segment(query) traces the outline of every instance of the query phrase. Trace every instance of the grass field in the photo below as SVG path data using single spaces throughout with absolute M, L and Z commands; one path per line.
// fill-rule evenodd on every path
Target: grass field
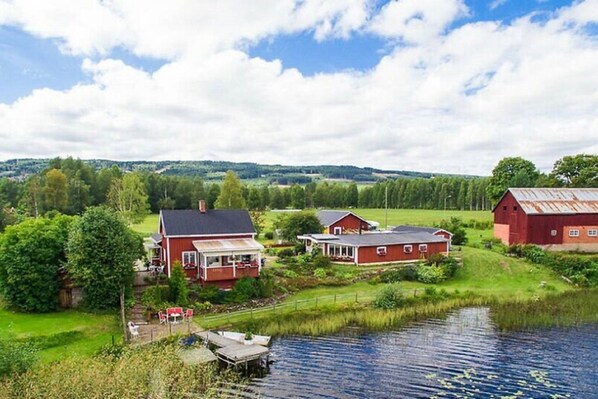
M 480 221 L 492 221 L 492 213 L 488 211 L 471 211 L 449 210 L 445 211 L 441 210 L 399 209 L 388 209 L 388 225 L 391 226 L 395 225 L 406 224 L 430 226 L 438 223 L 444 219 L 449 219 L 452 217 L 460 217 L 465 223 L 471 220 Z M 148 236 L 157 231 L 158 227 L 158 214 L 150 214 L 142 223 L 131 225 L 133 230 Z M 385 227 L 385 209 L 359 209 L 352 209 L 351 211 L 367 220 L 376 221 L 380 223 L 380 229 Z M 272 211 L 265 212 L 265 219 L 266 225 L 264 231 L 271 231 L 273 223 L 282 212 Z
M 64 311 L 42 314 L 18 313 L 5 309 L 0 302 L 0 338 L 14 337 L 19 338 L 50 336 L 54 334 L 76 331 L 80 332 L 73 340 L 62 345 L 42 350 L 39 355 L 43 361 L 51 361 L 70 356 L 82 355 L 87 356 L 92 354 L 100 347 L 111 342 L 113 334 L 118 342 L 121 338 L 122 332 L 118 327 L 116 316 L 110 315 L 98 315 L 72 311 Z

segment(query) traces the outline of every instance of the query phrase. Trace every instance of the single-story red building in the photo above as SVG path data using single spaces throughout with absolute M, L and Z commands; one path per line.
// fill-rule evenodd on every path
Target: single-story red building
M 237 279 L 247 276 L 252 277 L 258 277 L 261 270 L 261 252 L 264 247 L 255 240 L 256 232 L 248 212 L 244 210 L 207 210 L 204 202 L 200 200 L 199 209 L 195 210 L 160 210 L 159 229 L 160 235 L 153 238 L 155 243 L 161 235 L 159 254 L 160 260 L 165 266 L 165 273 L 170 276 L 173 264 L 176 260 L 181 262 L 188 278 L 198 281 L 202 284 L 216 285 L 222 288 L 231 288 Z
M 371 226 L 368 221 L 349 211 L 335 210 L 320 210 L 317 214 L 318 219 L 324 228 L 323 234 L 347 234 L 356 233 L 369 230 Z
M 436 227 L 415 226 L 409 225 L 400 225 L 390 229 L 394 232 L 402 233 L 407 232 L 422 232 L 429 233 L 434 235 L 443 237 L 451 242 L 453 234 L 446 230 Z
M 383 232 L 379 233 L 349 234 L 332 235 L 328 234 L 312 234 L 297 237 L 305 243 L 307 251 L 311 252 L 316 247 L 321 248 L 323 254 L 328 255 L 333 261 L 349 262 L 357 265 L 383 263 L 410 262 L 425 259 L 434 254 L 449 255 L 450 241 L 443 237 L 424 232 Z
M 510 188 L 505 193 L 494 208 L 494 236 L 507 245 L 518 244 L 533 244 L 543 246 L 549 249 L 568 250 L 598 251 L 598 188 Z

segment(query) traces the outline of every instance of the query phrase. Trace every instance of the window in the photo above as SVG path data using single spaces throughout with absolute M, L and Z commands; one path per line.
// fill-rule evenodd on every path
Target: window
M 404 251 L 404 253 L 412 253 L 412 245 L 404 245 L 403 249 Z
M 387 253 L 387 247 L 383 246 L 385 247 L 377 247 L 377 255 L 382 256 L 386 255 Z
M 551 230 L 550 235 L 554 237 L 557 236 L 557 230 Z
M 182 263 L 184 268 L 194 268 L 197 264 L 197 253 L 193 251 L 184 251 L 186 252 L 182 252 Z
M 428 248 L 428 245 L 426 244 L 420 244 L 419 247 L 419 252 L 427 252 Z
M 577 229 L 570 229 L 569 232 L 569 237 L 579 237 L 579 230 Z
M 517 206 L 513 206 L 513 211 L 517 211 L 518 209 L 518 207 Z
M 342 234 L 342 227 L 334 227 L 334 229 L 333 230 L 335 235 L 339 235 Z
M 506 211 L 507 210 L 507 206 L 505 206 L 507 205 L 503 206 L 503 210 Z
M 588 229 L 587 234 L 590 237 L 597 237 L 598 235 L 598 230 L 596 229 Z
M 212 267 L 217 267 L 221 266 L 220 261 L 220 257 L 216 256 L 210 256 L 206 258 L 207 264 L 207 266 Z
M 353 258 L 354 254 L 354 248 L 352 247 L 347 246 L 343 245 L 329 245 L 329 247 L 328 254 L 333 257 L 344 258 Z

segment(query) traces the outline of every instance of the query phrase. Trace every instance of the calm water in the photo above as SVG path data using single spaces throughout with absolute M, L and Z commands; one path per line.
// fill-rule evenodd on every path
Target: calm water
M 536 330 L 532 332 L 498 333 L 489 318 L 488 309 L 472 308 L 458 311 L 441 320 L 429 320 L 396 332 L 374 333 L 362 333 L 355 330 L 354 334 L 317 338 L 294 337 L 276 340 L 273 344 L 272 351 L 275 361 L 266 377 L 256 379 L 242 392 L 242 396 L 265 398 L 514 398 L 598 398 L 598 325 L 569 329 Z

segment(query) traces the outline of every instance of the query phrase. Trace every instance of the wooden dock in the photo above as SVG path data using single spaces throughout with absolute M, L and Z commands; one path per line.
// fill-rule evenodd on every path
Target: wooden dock
M 258 345 L 246 345 L 238 343 L 238 342 L 209 331 L 202 331 L 194 333 L 209 345 L 217 346 L 216 354 L 217 358 L 229 365 L 236 366 L 245 365 L 246 370 L 249 364 L 259 363 L 264 358 L 267 364 L 270 351 L 268 348 Z

